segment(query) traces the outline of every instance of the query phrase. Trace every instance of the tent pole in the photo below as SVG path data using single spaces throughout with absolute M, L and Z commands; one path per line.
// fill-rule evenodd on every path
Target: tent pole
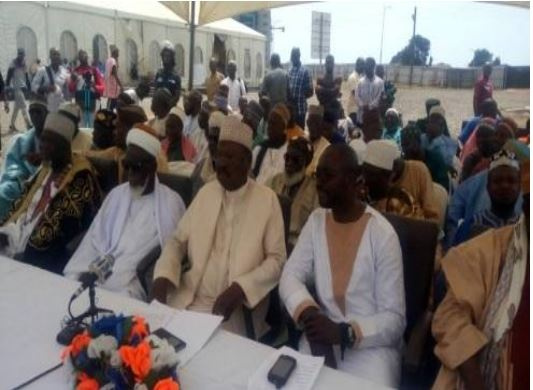
M 189 68 L 188 89 L 189 91 L 193 89 L 194 69 L 194 56 L 195 34 L 195 27 L 196 29 L 195 20 L 195 5 L 196 1 L 192 0 L 191 3 L 191 7 L 190 30 L 190 39 L 189 62 Z

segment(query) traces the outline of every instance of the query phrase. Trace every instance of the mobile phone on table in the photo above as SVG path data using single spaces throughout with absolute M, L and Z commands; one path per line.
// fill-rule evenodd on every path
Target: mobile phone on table
M 270 370 L 267 377 L 269 382 L 275 385 L 277 389 L 281 388 L 286 384 L 292 373 L 296 367 L 296 359 L 290 356 L 286 355 L 280 355 L 279 357 Z
M 178 352 L 185 348 L 186 346 L 186 342 L 169 332 L 165 329 L 164 328 L 160 328 L 151 333 L 153 334 L 162 339 L 163 339 L 167 340 L 172 347 L 174 347 L 175 351 Z

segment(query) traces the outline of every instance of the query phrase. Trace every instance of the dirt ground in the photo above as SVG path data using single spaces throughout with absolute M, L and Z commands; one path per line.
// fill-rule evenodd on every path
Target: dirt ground
M 405 124 L 409 120 L 415 120 L 425 115 L 425 100 L 430 97 L 440 99 L 446 113 L 449 128 L 453 135 L 457 136 L 462 121 L 468 119 L 473 115 L 472 102 L 473 91 L 469 89 L 451 89 L 431 87 L 418 87 L 398 86 L 394 106 L 401 112 Z M 524 127 L 526 121 L 529 116 L 530 94 L 530 89 L 508 89 L 506 90 L 495 90 L 494 97 L 499 105 L 501 112 L 514 118 L 518 123 L 520 127 Z M 2 131 L 2 151 L 4 152 L 12 136 L 7 134 L 11 115 L 4 112 L 3 101 L 0 105 L 0 127 Z M 150 118 L 151 114 L 150 108 L 150 99 L 144 99 L 143 106 Z M 16 123 L 17 129 L 24 129 L 22 117 L 19 113 Z M 257 93 L 252 91 L 249 95 L 249 99 L 257 99 Z M 343 88 L 343 98 L 348 96 L 348 91 Z M 308 103 L 317 103 L 314 95 Z M 11 102 L 11 110 L 13 109 Z

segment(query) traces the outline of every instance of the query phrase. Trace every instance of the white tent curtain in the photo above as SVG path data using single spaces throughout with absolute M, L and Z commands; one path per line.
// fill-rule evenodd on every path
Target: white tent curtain
M 160 53 L 161 51 L 159 43 L 157 41 L 153 41 L 150 43 L 149 50 L 149 70 L 155 74 L 159 68 L 160 66 Z

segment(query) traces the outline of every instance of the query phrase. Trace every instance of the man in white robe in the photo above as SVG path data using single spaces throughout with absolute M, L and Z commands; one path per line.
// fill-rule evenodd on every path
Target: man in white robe
M 397 387 L 400 382 L 401 357 L 400 352 L 405 324 L 405 297 L 401 249 L 397 235 L 390 224 L 375 210 L 359 201 L 357 195 L 362 184 L 361 171 L 354 151 L 347 145 L 331 145 L 323 153 L 316 172 L 318 194 L 321 207 L 311 214 L 285 267 L 280 282 L 280 295 L 288 311 L 296 323 L 303 328 L 305 336 L 300 343 L 300 351 L 325 356 L 327 365 L 386 386 Z M 307 289 L 312 284 L 316 291 L 316 301 Z
M 153 298 L 177 308 L 212 313 L 224 316 L 224 328 L 244 336 L 246 328 L 242 309 L 243 305 L 253 310 L 252 317 L 256 337 L 262 336 L 268 328 L 265 321 L 269 293 L 277 285 L 286 256 L 283 222 L 279 201 L 273 191 L 248 177 L 251 163 L 252 130 L 236 116 L 230 116 L 223 119 L 216 157 L 216 167 L 217 180 L 208 183 L 199 191 L 175 232 L 169 239 L 154 269 Z
M 64 270 L 64 274 L 68 277 L 78 279 L 82 273 L 87 272 L 91 262 L 104 256 L 111 255 L 115 260 L 111 276 L 102 284 L 103 288 L 146 301 L 146 294 L 136 274 L 136 269 L 141 260 L 157 246 L 163 247 L 168 237 L 172 234 L 185 211 L 184 203 L 178 194 L 158 181 L 156 174 L 156 158 L 160 150 L 160 143 L 156 135 L 135 127 L 128 133 L 126 155 L 123 162 L 124 168 L 128 175 L 128 182 L 118 186 L 109 193 L 86 235 Z

